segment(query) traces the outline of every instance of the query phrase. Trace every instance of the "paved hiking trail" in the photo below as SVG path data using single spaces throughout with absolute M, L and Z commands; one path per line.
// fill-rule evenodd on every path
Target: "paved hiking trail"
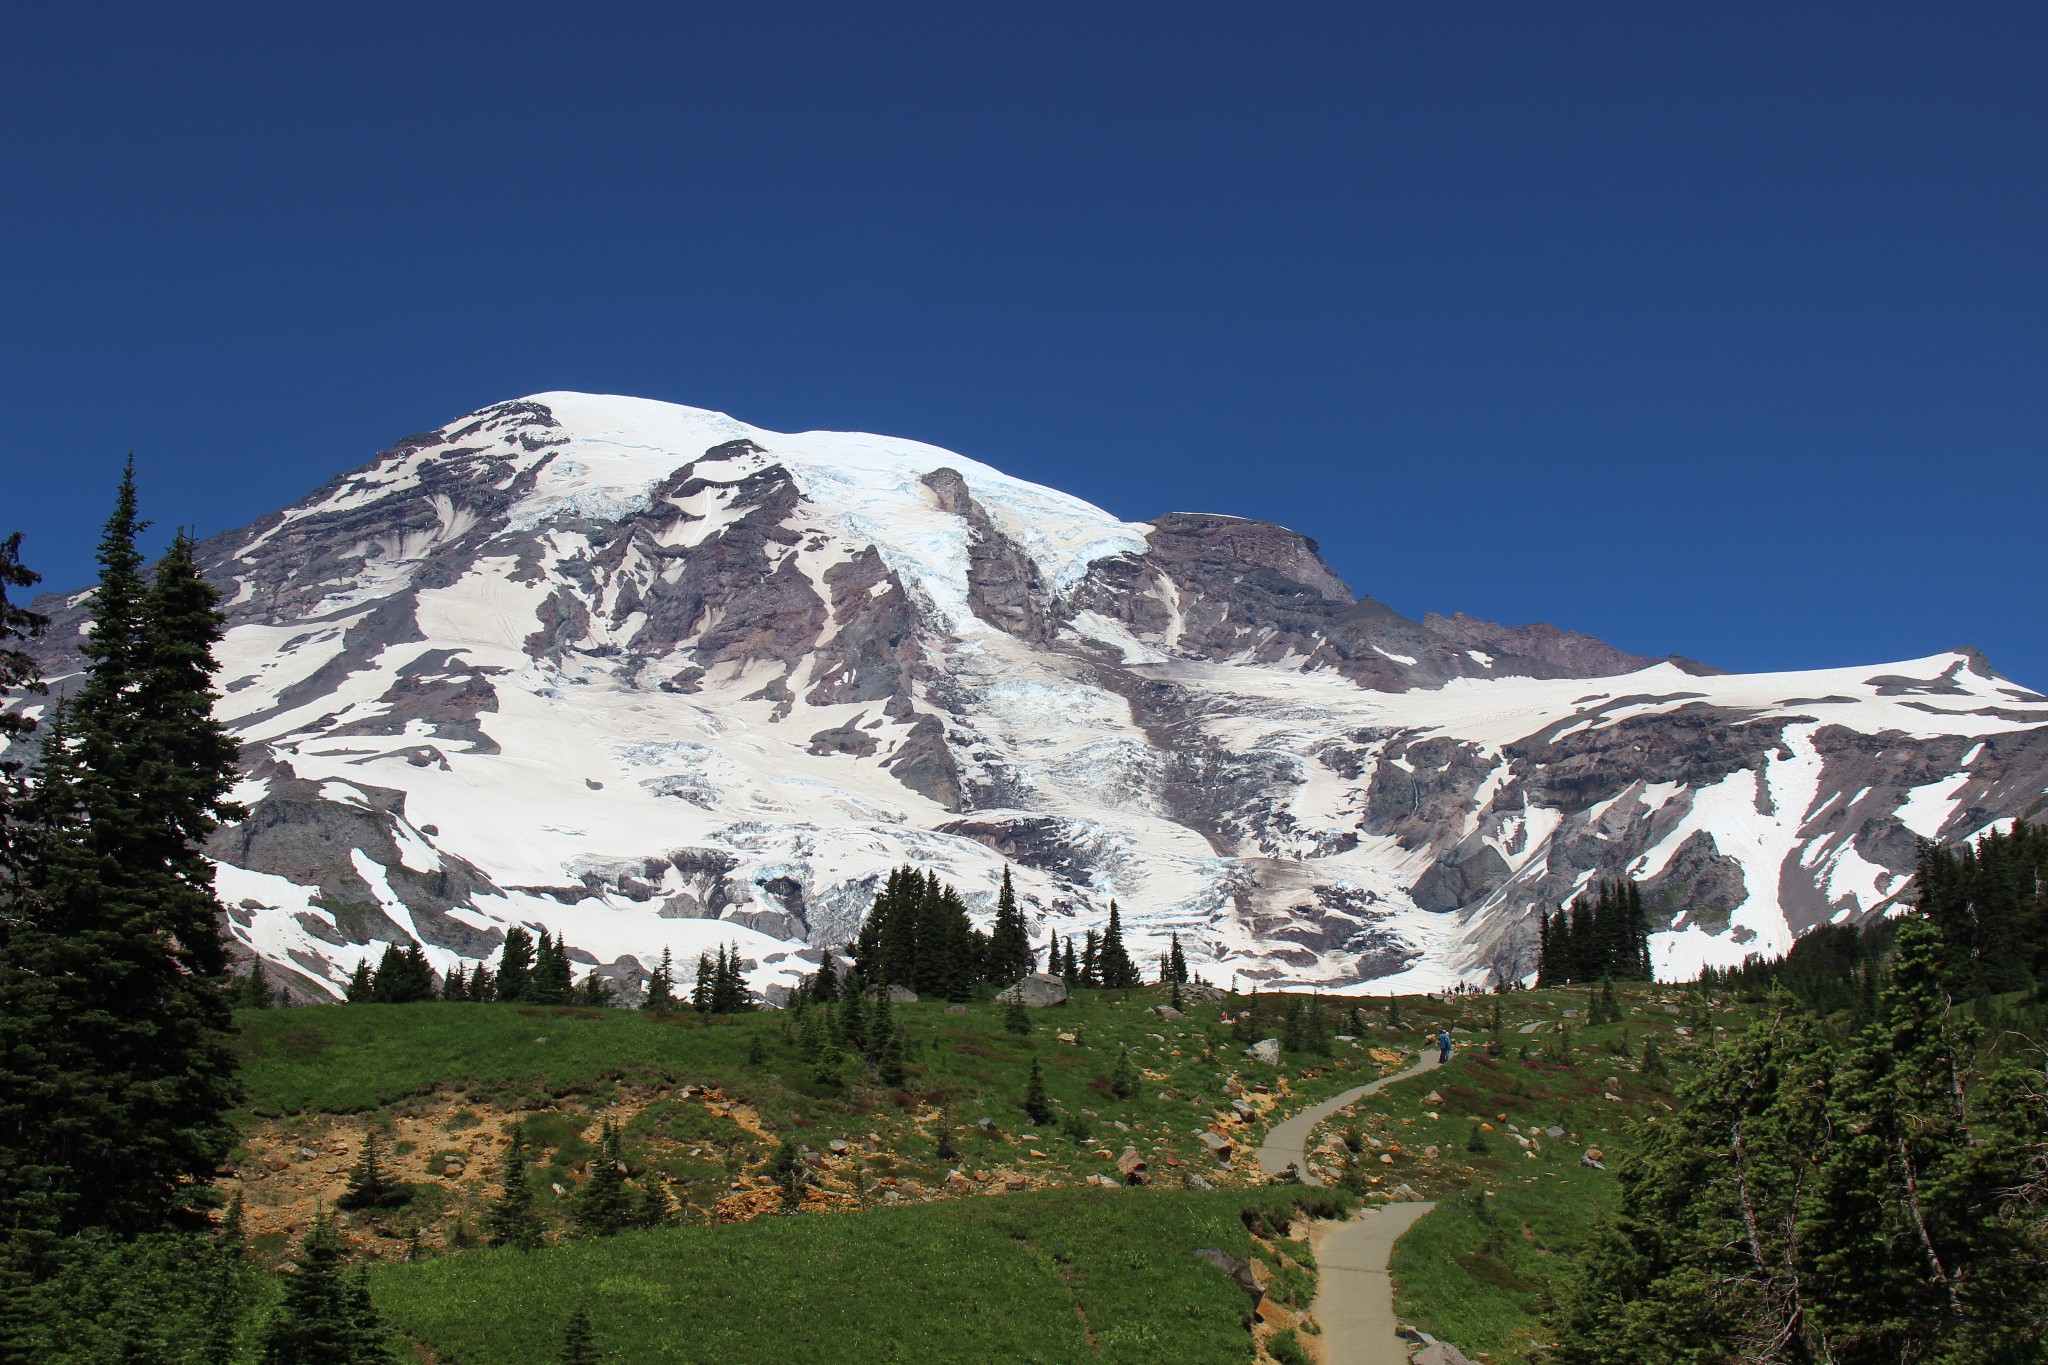
M 1325 1365 L 1408 1365 L 1410 1345 L 1397 1336 L 1388 1263 L 1394 1242 L 1435 1205 L 1431 1203 L 1388 1204 L 1348 1223 L 1317 1223 L 1311 1233 L 1320 1279 L 1311 1311 L 1322 1328 Z M 1321 1184 L 1310 1172 L 1304 1149 L 1312 1129 L 1329 1116 L 1392 1083 L 1416 1077 L 1440 1065 L 1434 1045 L 1425 1047 L 1419 1060 L 1410 1068 L 1343 1092 L 1277 1124 L 1256 1153 L 1261 1171 L 1276 1176 L 1292 1164 L 1306 1184 Z
M 1393 1245 L 1412 1225 L 1436 1206 L 1432 1202 L 1388 1204 L 1350 1222 L 1318 1222 L 1312 1230 L 1311 1242 L 1317 1262 L 1319 1281 L 1311 1312 L 1321 1326 L 1324 1365 L 1409 1365 L 1411 1344 L 1398 1337 L 1388 1265 Z
M 1256 1153 L 1259 1168 L 1268 1176 L 1278 1175 L 1293 1164 L 1305 1184 L 1321 1184 L 1310 1174 L 1304 1148 L 1311 1130 L 1331 1115 L 1393 1083 L 1415 1077 L 1439 1066 L 1438 1054 L 1433 1044 L 1425 1049 L 1420 1060 L 1407 1069 L 1351 1089 L 1297 1113 L 1274 1127 Z

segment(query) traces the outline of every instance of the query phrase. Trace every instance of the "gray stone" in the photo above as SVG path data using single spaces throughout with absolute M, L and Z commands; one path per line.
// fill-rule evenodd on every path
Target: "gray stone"
M 903 1004 L 916 1003 L 919 999 L 917 993 L 899 985 L 891 985 L 888 989 L 888 999 L 893 1004 Z
M 1040 1008 L 1064 1004 L 1068 998 L 1068 990 L 1062 977 L 1048 973 L 1033 972 L 999 993 L 996 998 L 999 1002 L 1007 1004 L 1020 999 L 1027 1008 Z
M 1245 1049 L 1243 1054 L 1251 1060 L 1264 1065 L 1277 1066 L 1280 1061 L 1280 1043 L 1278 1039 L 1269 1038 L 1258 1042 Z
M 962 1004 L 953 1004 L 946 1008 L 946 1014 L 954 1016 L 962 1016 L 968 1013 L 967 1007 Z
M 1255 1306 L 1264 1298 L 1264 1291 L 1249 1265 L 1221 1249 L 1211 1247 L 1196 1249 L 1192 1255 L 1215 1266 L 1231 1277 L 1246 1293 Z

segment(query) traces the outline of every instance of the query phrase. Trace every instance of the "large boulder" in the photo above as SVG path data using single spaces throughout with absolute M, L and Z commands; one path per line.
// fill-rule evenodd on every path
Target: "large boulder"
M 1069 996 L 1063 977 L 1043 972 L 1033 972 L 999 993 L 995 999 L 1006 1004 L 1020 999 L 1027 1008 L 1039 1008 L 1064 1004 Z
M 899 985 L 891 985 L 888 989 L 888 997 L 891 1004 L 903 1004 L 916 1003 L 919 998 L 916 992 Z
M 1277 1066 L 1280 1061 L 1280 1043 L 1278 1039 L 1269 1038 L 1260 1041 L 1245 1049 L 1244 1055 L 1251 1060 L 1264 1065 Z

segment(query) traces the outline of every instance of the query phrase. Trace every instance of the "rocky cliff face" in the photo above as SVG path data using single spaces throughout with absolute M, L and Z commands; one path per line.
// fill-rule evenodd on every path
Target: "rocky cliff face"
M 1531 913 L 1600 875 L 1643 878 L 1661 915 L 1656 951 L 1667 972 L 1779 949 L 1812 924 L 1875 914 L 1903 890 L 1918 836 L 1953 840 L 2041 807 L 2048 788 L 2048 700 L 2006 682 L 1970 652 L 1874 668 L 1733 677 L 1681 660 L 1654 662 L 1558 629 L 1432 616 L 1419 623 L 1349 591 L 1301 534 L 1254 520 L 1175 513 L 1138 525 L 937 448 L 854 433 L 768 433 L 712 412 L 628 399 L 552 393 L 492 407 L 398 444 L 292 507 L 202 547 L 232 621 L 222 654 L 223 715 L 244 742 L 246 819 L 213 847 L 235 938 L 316 994 L 333 992 L 359 958 L 416 939 L 440 967 L 490 957 L 514 922 L 560 932 L 577 960 L 633 984 L 667 947 L 686 963 L 720 943 L 736 944 L 770 993 L 848 937 L 891 865 L 932 866 L 985 908 L 1007 860 L 1040 940 L 1098 924 L 1115 897 L 1140 955 L 1175 933 L 1209 978 L 1408 990 L 1533 968 Z M 45 651 L 52 677 L 76 671 L 82 597 L 44 600 L 59 620 Z

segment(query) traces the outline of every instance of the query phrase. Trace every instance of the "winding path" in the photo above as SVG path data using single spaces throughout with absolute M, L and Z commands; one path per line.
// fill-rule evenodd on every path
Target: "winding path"
M 1275 1126 L 1257 1151 L 1256 1158 L 1261 1171 L 1268 1176 L 1278 1176 L 1290 1165 L 1294 1165 L 1304 1184 L 1322 1184 L 1309 1172 L 1305 1149 L 1307 1140 L 1313 1128 L 1335 1113 L 1393 1083 L 1416 1077 L 1439 1066 L 1438 1055 L 1434 1047 L 1425 1049 L 1420 1060 L 1407 1069 L 1351 1089 L 1301 1111 Z
M 1311 1234 L 1320 1277 L 1312 1311 L 1321 1328 L 1325 1365 L 1408 1365 L 1410 1346 L 1397 1335 L 1388 1265 L 1393 1245 L 1413 1224 L 1435 1207 L 1433 1203 L 1386 1204 L 1348 1223 L 1317 1223 Z M 1321 1184 L 1310 1171 L 1304 1148 L 1313 1128 L 1335 1113 L 1394 1082 L 1411 1079 L 1439 1066 L 1438 1053 L 1426 1047 L 1416 1065 L 1345 1092 L 1293 1115 L 1273 1128 L 1255 1155 L 1262 1172 L 1276 1176 L 1292 1164 L 1305 1183 Z

